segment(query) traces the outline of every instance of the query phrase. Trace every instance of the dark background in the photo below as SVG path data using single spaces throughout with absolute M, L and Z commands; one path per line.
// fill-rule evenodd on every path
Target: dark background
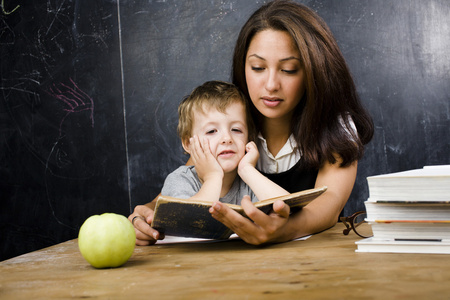
M 159 192 L 166 175 L 187 159 L 176 135 L 177 107 L 182 97 L 207 79 L 229 80 L 231 56 L 237 34 L 245 21 L 264 1 L 212 0 L 121 1 L 4 0 L 0 17 L 0 260 L 38 249 L 76 237 L 80 226 L 89 215 L 112 212 L 128 216 L 135 206 L 151 201 Z M 364 208 L 363 202 L 368 198 L 366 176 L 439 164 L 449 164 L 450 42 L 450 5 L 448 1 L 399 0 L 395 1 L 344 0 L 324 1 L 301 1 L 319 13 L 334 33 L 353 74 L 362 100 L 375 120 L 375 135 L 358 167 L 358 175 L 353 192 L 343 213 L 347 215 Z

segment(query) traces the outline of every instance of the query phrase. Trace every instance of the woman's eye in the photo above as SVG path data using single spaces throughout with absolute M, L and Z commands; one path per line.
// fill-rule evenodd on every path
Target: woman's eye
M 265 69 L 262 67 L 251 67 L 252 70 L 258 72 L 262 71 Z
M 295 69 L 293 70 L 284 70 L 282 71 L 288 74 L 295 74 L 299 71 Z

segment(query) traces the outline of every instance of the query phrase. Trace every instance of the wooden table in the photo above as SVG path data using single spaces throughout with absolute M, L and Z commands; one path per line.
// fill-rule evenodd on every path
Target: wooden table
M 344 227 L 340 222 L 333 228 L 304 240 L 262 247 L 251 246 L 239 240 L 215 243 L 158 245 L 136 248 L 133 255 L 124 266 L 114 269 L 93 269 L 78 252 L 77 239 L 0 262 L 0 299 L 96 298 L 121 299 L 256 299 L 393 299 L 450 299 L 450 255 L 426 254 L 403 254 L 355 253 L 356 246 L 354 242 L 359 239 L 352 231 L 348 237 L 341 234 Z

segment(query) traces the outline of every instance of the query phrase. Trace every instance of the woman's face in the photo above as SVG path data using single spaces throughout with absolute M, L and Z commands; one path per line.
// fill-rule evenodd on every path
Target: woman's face
M 289 122 L 295 108 L 300 101 L 305 91 L 305 73 L 300 58 L 300 54 L 292 38 L 287 32 L 268 29 L 260 32 L 255 35 L 251 41 L 247 52 L 245 64 L 245 75 L 249 93 L 251 100 L 260 113 L 267 118 L 274 119 L 284 119 Z

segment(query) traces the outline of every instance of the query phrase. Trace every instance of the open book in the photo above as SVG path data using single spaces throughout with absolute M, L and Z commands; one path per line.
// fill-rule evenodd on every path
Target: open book
M 211 239 L 227 239 L 233 232 L 220 222 L 214 219 L 209 212 L 212 202 L 196 200 L 182 199 L 164 196 L 161 196 L 157 199 L 153 221 L 151 226 L 163 234 L 172 236 L 191 237 Z M 272 209 L 272 204 L 278 200 L 282 200 L 294 211 L 301 208 L 309 203 L 324 192 L 326 191 L 327 187 L 312 189 L 290 194 L 289 195 L 268 199 L 254 203 L 254 205 L 265 213 L 269 213 Z M 223 203 L 244 216 L 245 214 L 241 206 L 231 204 Z

